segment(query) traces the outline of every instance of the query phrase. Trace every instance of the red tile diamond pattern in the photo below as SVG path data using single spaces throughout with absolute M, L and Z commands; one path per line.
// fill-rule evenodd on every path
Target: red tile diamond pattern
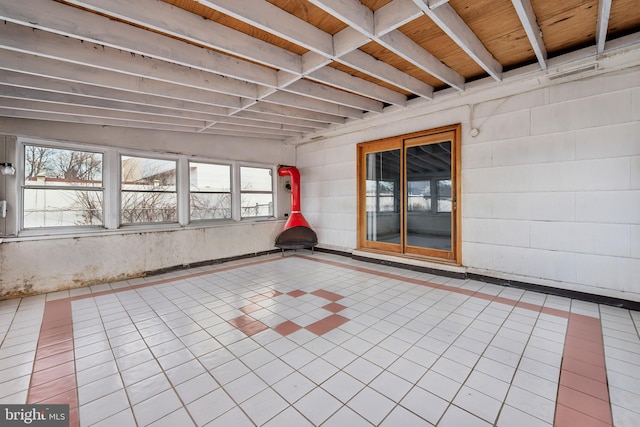
M 334 329 L 347 322 L 348 318 L 335 314 L 347 308 L 335 301 L 345 298 L 343 296 L 326 290 L 319 289 L 308 294 L 312 295 L 331 301 L 330 303 L 320 307 L 331 313 L 326 317 L 315 322 L 305 327 L 305 329 L 318 335 L 322 335 Z M 250 316 L 250 314 L 263 308 L 257 303 L 282 295 L 282 293 L 277 291 L 268 292 L 270 293 L 254 296 L 248 299 L 252 303 L 242 307 L 240 309 L 245 315 L 232 319 L 229 322 L 242 332 L 249 336 L 269 328 L 268 326 Z M 273 327 L 272 329 L 282 335 L 286 336 L 303 328 L 291 320 L 288 320 Z M 286 293 L 286 295 L 296 298 L 307 295 L 307 292 L 300 290 L 294 290 Z

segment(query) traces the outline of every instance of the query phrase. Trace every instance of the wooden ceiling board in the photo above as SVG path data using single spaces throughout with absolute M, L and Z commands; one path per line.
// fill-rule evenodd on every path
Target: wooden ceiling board
M 640 5 L 637 0 L 614 0 L 612 3 L 608 28 L 608 34 L 607 38 L 608 40 L 632 33 L 640 30 Z
M 529 63 L 536 62 L 536 56 L 511 0 L 478 0 L 471 2 L 467 0 L 451 0 L 449 3 L 494 57 L 504 68 L 508 68 Z
M 420 69 L 413 64 L 375 42 L 370 42 L 359 49 L 378 60 L 386 63 L 427 84 L 436 88 L 446 87 L 447 85 L 438 79 Z
M 297 54 L 302 55 L 309 50 L 276 36 L 268 32 L 252 26 L 229 16 L 202 5 L 195 0 L 161 0 L 177 7 L 238 31 Z
M 321 9 L 309 2 L 304 0 L 265 0 L 270 3 L 308 23 L 315 26 L 323 31 L 333 35 L 347 27 L 347 25 L 334 17 L 328 14 Z
M 486 72 L 476 63 L 445 33 L 427 16 L 424 15 L 419 18 L 406 24 L 399 28 L 400 31 L 428 52 L 437 57 L 440 61 L 468 79 L 472 79 L 477 77 L 486 75 Z
M 388 83 L 375 78 L 369 75 L 354 69 L 338 62 L 333 62 L 327 66 L 329 66 L 333 68 L 369 82 L 374 83 L 378 85 L 402 94 L 406 96 L 411 96 L 412 93 L 403 89 L 397 87 Z
M 537 19 L 549 57 L 552 57 L 583 46 L 594 45 L 598 11 L 598 0 L 564 0 L 560 1 L 538 0 L 531 0 L 532 7 L 536 15 Z

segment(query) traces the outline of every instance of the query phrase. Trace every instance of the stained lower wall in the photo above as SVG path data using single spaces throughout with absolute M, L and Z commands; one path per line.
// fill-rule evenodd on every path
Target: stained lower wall
M 311 225 L 316 228 L 321 246 L 348 251 L 357 249 L 356 143 L 462 122 L 462 265 L 464 270 L 484 275 L 640 301 L 640 68 L 630 68 L 567 82 L 547 82 L 532 88 L 526 85 L 507 94 L 493 94 L 459 99 L 440 110 L 431 106 L 398 113 L 396 120 L 370 120 L 366 127 L 298 147 L 297 157 L 302 179 L 302 209 Z M 470 135 L 471 127 L 480 130 L 477 138 Z

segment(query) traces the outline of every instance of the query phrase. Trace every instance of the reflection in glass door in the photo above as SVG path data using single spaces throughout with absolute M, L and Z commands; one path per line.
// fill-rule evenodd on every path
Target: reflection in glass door
M 406 227 L 407 245 L 416 247 L 447 251 L 452 251 L 452 241 L 451 192 L 452 174 L 451 141 L 426 144 L 420 144 L 420 141 L 416 141 L 419 145 L 406 146 L 406 178 L 407 184 Z
M 366 175 L 365 179 L 366 195 L 366 239 L 373 242 L 400 244 L 401 230 L 401 216 L 400 212 L 401 202 L 400 194 L 401 180 L 401 174 L 400 149 L 370 153 L 366 154 Z
M 359 220 L 358 225 L 359 247 L 385 251 L 445 259 L 451 261 L 459 260 L 459 216 L 457 210 L 459 155 L 459 125 L 446 128 L 367 143 L 359 144 Z

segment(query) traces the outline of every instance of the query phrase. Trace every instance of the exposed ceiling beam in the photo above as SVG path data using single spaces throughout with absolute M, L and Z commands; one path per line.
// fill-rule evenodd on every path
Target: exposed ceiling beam
M 198 0 L 199 3 L 263 30 L 310 50 L 329 56 L 333 55 L 333 45 L 331 35 L 269 3 L 261 0 Z
M 547 69 L 547 53 L 542 36 L 542 33 L 537 23 L 536 17 L 531 4 L 531 0 L 512 0 L 512 3 L 518 15 L 539 63 L 542 69 Z
M 73 63 L 68 63 L 48 58 L 38 57 L 34 55 L 0 49 L 0 69 L 65 81 L 80 83 L 102 88 L 120 90 L 142 95 L 153 95 L 172 100 L 187 101 L 210 106 L 218 106 L 228 108 L 241 108 L 240 98 L 176 84 L 105 70 L 97 70 L 91 67 Z M 3 31 L 0 27 L 0 35 Z M 131 58 L 136 61 L 139 58 Z
M 176 84 L 208 91 L 249 98 L 256 98 L 258 93 L 258 85 L 178 65 L 156 60 L 91 43 L 87 43 L 82 41 L 14 24 L 7 23 L 0 25 L 0 48 L 57 60 L 68 63 L 84 65 L 91 68 L 109 71 Z M 46 69 L 41 71 L 46 74 Z
M 318 29 L 303 21 L 266 2 L 251 0 L 240 2 L 233 0 L 199 0 L 199 2 L 213 9 L 229 15 L 243 22 L 269 32 L 310 50 L 312 54 L 313 61 L 306 61 L 315 65 L 307 66 L 303 65 L 304 72 L 313 72 L 335 60 L 380 80 L 430 99 L 433 91 L 432 87 L 392 67 L 386 67 L 382 76 L 377 67 L 351 63 L 345 56 L 370 40 L 365 36 L 357 36 L 356 40 L 351 37 L 358 32 L 350 28 L 344 29 L 345 33 L 340 32 L 333 37 L 327 33 L 318 34 Z M 376 58 L 370 57 L 365 61 L 370 64 L 379 64 Z M 361 13 L 365 10 L 356 5 L 357 13 Z M 389 29 L 400 23 L 389 22 Z M 340 2 L 334 1 L 335 8 L 341 7 Z M 301 33 L 306 35 L 301 40 L 296 37 Z M 342 50 L 337 50 L 334 46 L 342 45 Z M 363 57 L 359 55 L 359 62 L 363 61 Z M 362 17 L 353 19 L 363 21 Z M 313 38 L 311 34 L 315 34 L 319 37 Z M 415 86 L 416 90 L 408 89 Z M 264 16 L 259 12 L 264 11 Z M 387 68 L 393 68 L 394 72 Z M 325 41 L 328 36 L 329 42 Z
M 44 17 L 39 17 L 34 8 L 44 8 L 44 2 L 51 3 L 47 0 L 33 0 L 33 2 L 22 2 L 30 6 L 0 7 L 0 13 L 11 17 L 12 21 L 25 25 L 34 25 L 39 28 L 84 40 L 106 44 L 110 47 L 124 50 L 216 74 L 275 88 L 278 84 L 277 71 L 207 50 L 170 38 L 119 22 L 115 22 L 96 14 L 89 14 L 89 18 L 81 19 L 81 15 L 88 15 L 84 11 L 57 3 Z M 323 100 L 330 102 L 339 102 L 345 99 L 357 99 L 356 95 L 348 96 L 343 92 L 328 90 L 314 93 L 313 98 L 319 98 L 322 93 L 328 97 Z M 259 91 L 251 96 L 244 92 L 242 96 L 258 99 Z M 305 92 L 296 92 L 302 96 L 309 96 Z M 379 111 L 381 107 L 376 106 L 372 111 Z M 331 97 L 337 94 L 341 95 L 336 99 Z M 357 105 L 356 101 L 347 105 Z M 220 91 L 224 90 L 221 86 Z
M 291 116 L 299 117 L 311 121 L 316 121 L 323 124 L 327 123 L 339 125 L 345 123 L 346 121 L 345 117 L 333 114 L 324 113 L 293 107 L 266 102 L 262 102 L 249 106 L 244 111 L 256 112 L 276 116 L 282 116 L 286 117 Z
M 427 99 L 433 98 L 433 87 L 422 82 L 381 61 L 374 58 L 359 50 L 355 50 L 336 59 L 336 61 L 362 72 L 366 73 L 369 70 L 375 69 L 377 78 L 385 82 L 406 90 Z
M 330 99 L 336 104 L 350 107 L 355 109 L 373 112 L 377 113 L 381 113 L 384 105 L 379 101 L 365 98 L 360 96 L 354 95 L 348 92 L 323 85 L 307 80 L 299 80 L 286 86 L 283 90 L 292 93 L 294 93 L 323 101 Z
M 201 70 L 245 82 L 275 87 L 277 83 L 275 72 L 264 67 L 190 44 L 95 14 L 89 13 L 80 9 L 49 0 L 30 0 L 26 2 L 21 1 L 0 3 L 0 19 L 70 37 L 157 59 L 163 61 Z
M 165 3 L 151 0 L 69 0 L 68 3 L 142 26 L 207 47 L 229 53 L 247 60 L 299 75 L 295 80 L 301 78 L 303 57 L 240 32 L 208 20 L 203 20 L 199 17 Z M 371 98 L 376 98 L 371 94 L 358 89 L 360 79 L 350 76 L 354 81 L 348 84 L 356 94 Z M 332 61 L 322 56 L 323 61 L 314 67 L 319 68 Z M 148 12 L 152 7 L 154 11 L 153 15 Z M 331 82 L 318 81 L 332 85 Z M 279 86 L 283 85 L 278 81 Z
M 362 110 L 335 104 L 311 98 L 303 98 L 293 93 L 281 91 L 276 91 L 262 98 L 263 101 L 275 103 L 308 110 L 313 111 L 349 118 L 358 119 L 362 119 L 363 115 L 363 111 Z
M 502 66 L 493 56 L 463 20 L 448 3 L 442 4 L 438 3 L 438 7 L 431 8 L 427 0 L 413 0 L 416 5 L 422 9 L 427 16 L 433 21 L 480 66 L 492 77 L 497 81 L 501 81 L 502 77 Z
M 41 90 L 48 92 L 71 94 L 92 98 L 128 102 L 134 104 L 147 105 L 189 112 L 210 114 L 222 116 L 229 115 L 229 108 L 161 96 L 153 94 L 136 92 L 81 83 L 74 81 L 57 79 L 50 76 L 45 77 L 8 70 L 0 68 L 0 84 Z M 2 55 L 0 55 L 0 63 L 2 63 Z
M 418 18 L 424 14 L 411 0 L 394 0 L 379 9 L 378 9 L 373 13 L 374 17 L 374 25 L 375 35 L 379 37 L 404 25 Z
M 428 3 L 429 7 L 433 9 L 434 9 L 445 4 L 449 2 L 449 0 L 429 0 Z
M 611 6 L 612 0 L 599 0 L 598 11 L 597 25 L 596 32 L 596 39 L 597 51 L 600 55 L 604 51 L 607 35 L 607 31 L 610 17 Z
M 373 28 L 374 14 L 370 9 L 363 5 L 357 0 L 308 0 L 313 4 L 336 17 L 361 33 L 366 37 L 376 41 L 422 70 L 434 76 L 458 90 L 464 90 L 464 78 L 414 42 L 409 38 L 397 30 L 390 31 L 379 37 L 375 34 L 377 30 Z
M 361 94 L 365 92 L 377 99 L 385 103 L 402 106 L 406 106 L 407 100 L 406 96 L 399 93 L 367 81 L 358 78 L 358 86 L 353 85 L 355 81 L 349 74 L 331 67 L 324 67 L 307 75 L 307 78 L 320 82 L 348 91 Z M 362 89 L 366 86 L 366 90 Z
M 128 22 L 152 29 L 163 34 L 169 35 L 238 57 L 278 69 L 282 69 L 295 73 L 301 72 L 301 56 L 213 21 L 203 19 L 199 16 L 163 2 L 149 0 L 65 0 L 65 3 L 71 4 Z M 148 12 L 153 9 L 153 13 Z

